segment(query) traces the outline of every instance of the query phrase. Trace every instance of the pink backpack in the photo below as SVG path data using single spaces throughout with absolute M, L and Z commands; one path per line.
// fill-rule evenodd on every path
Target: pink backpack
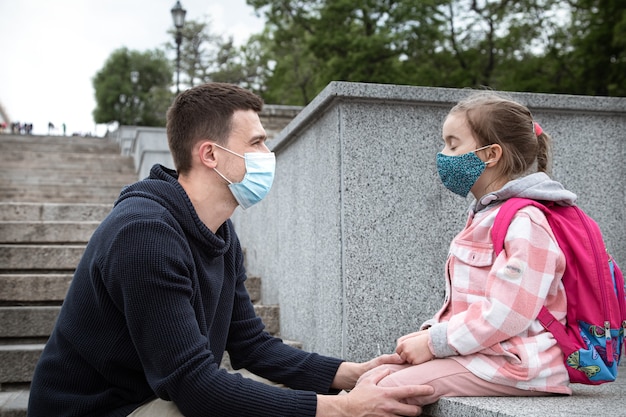
M 596 222 L 577 206 L 560 206 L 551 202 L 542 202 L 520 198 L 513 198 L 504 202 L 497 213 L 491 233 L 495 252 L 499 254 L 504 248 L 504 241 L 510 222 L 518 210 L 529 205 L 537 207 L 544 212 L 560 248 L 566 257 L 566 267 L 562 280 L 567 298 L 567 322 L 564 326 L 543 306 L 537 318 L 545 328 L 553 334 L 564 354 L 564 360 L 569 374 L 570 382 L 595 385 L 616 380 L 623 345 L 626 326 L 626 302 L 624 292 L 624 279 L 621 271 L 605 247 L 601 232 Z

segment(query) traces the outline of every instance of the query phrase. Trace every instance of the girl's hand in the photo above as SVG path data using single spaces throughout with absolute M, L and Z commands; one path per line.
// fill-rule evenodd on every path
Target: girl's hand
M 428 330 L 417 332 L 401 337 L 398 341 L 396 351 L 396 352 L 404 361 L 413 365 L 417 365 L 431 360 L 435 357 L 431 352 L 428 346 L 429 337 Z
M 403 341 L 410 338 L 417 336 L 421 334 L 426 333 L 429 331 L 427 330 L 422 330 L 420 331 L 414 332 L 403 336 L 398 339 L 397 342 L 398 344 Z

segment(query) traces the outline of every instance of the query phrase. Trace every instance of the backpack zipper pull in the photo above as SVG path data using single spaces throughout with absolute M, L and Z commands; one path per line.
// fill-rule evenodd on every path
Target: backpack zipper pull
M 611 335 L 610 322 L 605 320 L 604 325 L 605 334 L 606 348 L 606 359 L 609 364 L 612 364 L 614 360 L 613 359 L 613 347 L 611 341 Z
M 620 353 L 618 360 L 621 359 L 621 355 L 624 350 L 626 350 L 626 336 L 622 339 L 622 345 L 618 348 L 621 349 L 619 353 Z M 625 319 L 622 323 L 622 335 L 626 335 L 626 320 Z M 618 341 L 620 336 L 618 333 Z

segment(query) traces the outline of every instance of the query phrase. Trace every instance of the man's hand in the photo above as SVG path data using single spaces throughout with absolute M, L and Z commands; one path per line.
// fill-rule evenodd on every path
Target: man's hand
M 401 364 L 405 362 L 399 355 L 394 353 L 395 354 L 383 354 L 369 361 L 361 363 L 343 362 L 339 367 L 331 387 L 335 389 L 349 390 L 353 388 L 358 380 L 364 373 L 381 365 L 388 364 Z
M 390 374 L 390 370 L 379 370 L 365 376 L 351 392 L 344 395 L 330 396 L 318 395 L 318 404 L 316 416 L 321 417 L 339 416 L 362 417 L 416 416 L 420 415 L 422 411 L 421 407 L 408 404 L 404 401 L 408 398 L 432 394 L 435 390 L 429 385 L 412 385 L 400 387 L 381 387 L 377 385 L 379 381 Z
M 427 330 L 412 333 L 404 336 L 399 339 L 397 345 L 396 352 L 402 359 L 404 361 L 413 365 L 417 365 L 429 361 L 434 358 L 434 356 L 428 346 L 429 335 Z

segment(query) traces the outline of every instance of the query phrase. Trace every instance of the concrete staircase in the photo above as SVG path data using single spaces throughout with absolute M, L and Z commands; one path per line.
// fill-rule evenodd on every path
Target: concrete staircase
M 51 136 L 0 135 L 0 417 L 25 417 L 29 384 L 37 361 L 54 324 L 75 268 L 92 233 L 110 210 L 122 187 L 137 180 L 132 158 L 120 156 L 119 145 L 107 139 Z M 271 333 L 279 334 L 278 306 L 255 305 L 255 308 Z M 254 301 L 259 302 L 261 281 L 257 276 L 248 279 L 248 288 Z M 223 365 L 229 367 L 227 359 Z

